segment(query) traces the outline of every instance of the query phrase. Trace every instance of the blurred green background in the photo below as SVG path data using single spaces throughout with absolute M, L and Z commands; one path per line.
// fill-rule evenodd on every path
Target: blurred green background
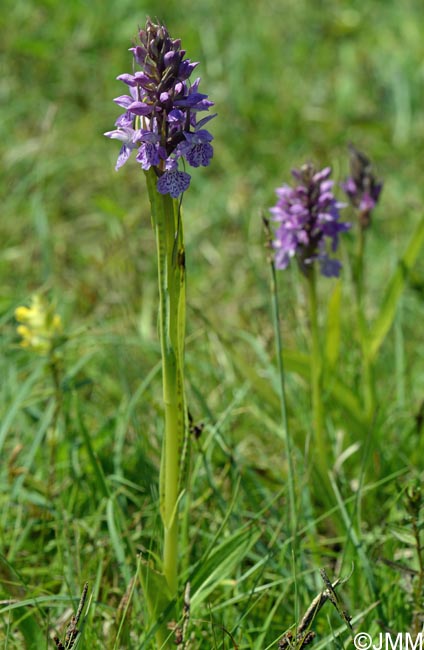
M 2 403 L 7 410 L 32 363 L 27 352 L 17 349 L 13 312 L 34 290 L 44 289 L 52 294 L 69 332 L 75 332 L 64 354 L 70 378 L 78 378 L 86 421 L 105 471 L 140 483 L 146 494 L 155 493 L 161 414 L 159 375 L 123 424 L 120 419 L 136 389 L 160 359 L 156 328 L 157 298 L 155 254 L 143 173 L 133 159 L 117 173 L 113 170 L 120 145 L 101 135 L 112 128 L 120 110 L 111 100 L 126 90 L 116 76 L 131 71 L 132 57 L 128 50 L 147 14 L 164 22 L 174 38 L 180 37 L 190 59 L 199 61 L 200 89 L 214 101 L 218 117 L 210 123 L 216 153 L 209 168 L 193 170 L 191 189 L 184 198 L 188 296 L 187 368 L 190 406 L 195 418 L 222 425 L 218 446 L 227 460 L 210 465 L 228 502 L 240 470 L 244 472 L 247 512 L 259 509 L 281 479 L 281 442 L 270 434 L 279 418 L 275 395 L 271 389 L 269 403 L 259 391 L 259 379 L 276 382 L 268 363 L 275 353 L 270 314 L 269 279 L 261 217 L 275 201 L 274 188 L 290 179 L 290 169 L 310 160 L 320 168 L 330 164 L 337 183 L 348 174 L 347 142 L 369 154 L 385 187 L 367 241 L 367 311 L 370 319 L 376 314 L 386 283 L 423 212 L 422 160 L 424 137 L 424 5 L 422 0 L 218 0 L 135 2 L 126 0 L 48 1 L 2 0 L 0 52 L 1 152 L 0 288 Z M 398 471 L 400 463 L 423 458 L 412 425 L 419 416 L 424 386 L 422 334 L 424 267 L 421 259 L 408 281 L 394 335 L 390 337 L 377 367 L 379 390 L 386 400 L 375 435 L 381 444 L 378 469 L 382 476 Z M 308 348 L 305 303 L 295 268 L 280 275 L 284 345 L 301 350 Z M 347 264 L 343 291 L 344 379 L 355 386 L 358 360 L 351 334 L 351 288 Z M 289 401 L 295 436 L 303 437 L 309 398 L 303 381 L 289 376 Z M 66 473 L 90 484 L 79 463 L 79 443 L 69 427 L 66 452 L 60 451 L 64 496 L 71 490 Z M 31 583 L 39 565 L 41 588 L 59 589 L 61 576 L 30 553 L 16 561 Z M 37 401 L 47 397 L 49 389 L 39 388 L 26 414 L 17 419 L 5 449 L 8 458 L 16 441 L 30 441 L 29 417 L 38 418 Z M 90 567 L 92 549 L 81 541 L 81 556 L 65 570 L 69 591 L 76 594 Z M 86 535 L 95 507 L 88 491 L 65 504 L 72 516 L 81 518 L 81 536 Z M 379 498 L 363 505 L 377 540 L 384 513 Z M 214 509 L 195 502 L 196 525 L 213 531 Z M 241 368 L 240 359 L 256 367 L 256 387 L 250 390 L 248 367 Z M 43 466 L 37 463 L 33 488 L 42 492 Z M 3 472 L 2 497 L 8 502 L 7 472 Z M 328 297 L 334 284 L 321 282 L 322 297 Z M 63 530 L 64 537 L 73 549 L 73 533 Z M 344 255 L 353 242 L 353 234 L 346 237 Z M 356 438 L 348 428 L 346 446 Z M 139 458 L 145 461 L 141 476 Z
M 423 83 L 424 79 L 423 6 L 421 0 L 389 1 L 248 0 L 228 2 L 217 0 L 150 2 L 104 1 L 35 2 L 4 0 L 0 19 L 2 32 L 0 94 L 3 112 L 0 127 L 2 208 L 0 266 L 2 312 L 7 315 L 35 289 L 49 286 L 60 299 L 62 313 L 73 327 L 82 323 L 106 332 L 140 334 L 145 342 L 156 344 L 156 296 L 154 250 L 143 175 L 133 160 L 117 173 L 114 166 L 120 145 L 103 137 L 121 111 L 111 100 L 126 90 L 116 76 L 132 69 L 130 46 L 147 14 L 165 22 L 172 36 L 181 38 L 190 58 L 200 62 L 201 89 L 216 103 L 217 118 L 211 123 L 216 151 L 210 168 L 194 170 L 191 189 L 184 202 L 188 273 L 189 331 L 201 337 L 206 320 L 230 333 L 242 329 L 267 338 L 269 325 L 268 272 L 264 250 L 261 216 L 275 201 L 274 188 L 290 178 L 290 169 L 310 159 L 318 166 L 332 165 L 335 181 L 342 181 L 348 172 L 346 142 L 350 141 L 369 154 L 386 186 L 369 241 L 368 255 L 369 311 L 373 316 L 386 279 L 409 237 L 424 202 L 421 167 L 424 133 Z M 422 285 L 421 263 L 404 320 L 413 331 Z M 286 308 L 288 319 L 298 316 L 292 295 Z M 282 277 L 283 293 L 293 280 L 289 272 Z M 290 323 L 285 334 L 291 339 L 295 333 Z
M 378 272 L 385 272 L 410 226 L 411 213 L 422 207 L 421 158 L 424 133 L 423 80 L 424 76 L 423 7 L 421 0 L 389 1 L 250 0 L 227 2 L 220 0 L 150 2 L 104 1 L 37 2 L 4 0 L 0 19 L 2 32 L 0 96 L 2 105 L 1 142 L 2 247 L 0 251 L 3 305 L 48 280 L 60 286 L 64 300 L 71 303 L 73 313 L 88 312 L 93 319 L 109 317 L 130 300 L 140 299 L 139 284 L 133 296 L 124 295 L 133 283 L 146 284 L 154 268 L 143 178 L 134 162 L 117 173 L 113 169 L 119 146 L 101 135 L 111 128 L 120 110 L 111 101 L 125 89 L 115 76 L 132 68 L 131 56 L 127 49 L 147 14 L 162 19 L 174 37 L 181 37 L 190 58 L 200 62 L 197 71 L 202 78 L 201 89 L 215 101 L 219 116 L 211 125 L 215 138 L 215 158 L 209 169 L 194 172 L 192 189 L 184 201 L 191 291 L 190 300 L 203 309 L 202 296 L 223 293 L 222 309 L 249 311 L 262 299 L 256 290 L 246 306 L 241 297 L 263 273 L 260 213 L 274 202 L 273 188 L 289 178 L 291 168 L 309 159 L 322 166 L 332 163 L 337 181 L 347 173 L 346 141 L 368 152 L 385 182 L 383 204 L 374 228 L 379 240 L 372 254 L 379 258 Z

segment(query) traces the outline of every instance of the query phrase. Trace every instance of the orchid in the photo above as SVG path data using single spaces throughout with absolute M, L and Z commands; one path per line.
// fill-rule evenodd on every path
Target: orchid
M 173 198 L 178 198 L 190 185 L 190 174 L 179 169 L 179 163 L 185 161 L 191 167 L 208 166 L 213 156 L 212 135 L 203 126 L 216 115 L 210 115 L 198 121 L 198 113 L 208 111 L 213 104 L 206 95 L 199 92 L 200 77 L 190 85 L 189 77 L 198 64 L 186 58 L 179 39 L 171 39 L 165 26 L 161 24 L 155 24 L 148 18 L 145 29 L 139 32 L 140 43 L 131 48 L 135 62 L 141 69 L 132 74 L 121 74 L 116 78 L 128 86 L 128 93 L 115 98 L 115 103 L 126 110 L 115 121 L 116 129 L 105 133 L 108 138 L 121 140 L 122 144 L 116 165 L 116 171 L 127 162 L 133 150 L 137 149 L 136 160 L 145 172 L 153 167 L 157 176 L 157 190 L 162 194 L 168 194 Z

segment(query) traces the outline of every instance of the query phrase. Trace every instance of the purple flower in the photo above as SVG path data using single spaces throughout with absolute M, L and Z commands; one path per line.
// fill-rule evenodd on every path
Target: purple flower
M 140 43 L 131 48 L 136 65 L 142 69 L 130 74 L 124 73 L 117 78 L 128 87 L 128 94 L 117 97 L 114 101 L 126 111 L 115 122 L 116 130 L 105 133 L 108 137 L 118 139 L 123 142 L 116 167 L 117 170 L 127 161 L 133 149 L 137 149 L 136 159 L 144 170 L 154 168 L 158 176 L 157 188 L 159 192 L 177 198 L 187 189 L 190 183 L 190 174 L 178 169 L 179 161 L 184 159 L 191 167 L 208 166 L 213 155 L 212 136 L 203 126 L 216 115 L 212 115 L 197 120 L 198 113 L 209 110 L 213 104 L 206 95 L 199 92 L 200 77 L 190 84 L 188 80 L 197 64 L 186 58 L 179 39 L 171 39 L 165 26 L 147 19 L 145 29 L 139 32 Z
M 160 194 L 169 194 L 173 198 L 177 198 L 189 187 L 190 181 L 190 174 L 174 169 L 165 172 L 158 180 L 157 187 Z
M 160 136 L 157 134 L 147 130 L 142 130 L 139 139 L 142 143 L 139 148 L 136 160 L 141 163 L 142 169 L 147 170 L 153 166 L 159 166 L 161 160 L 166 160 L 167 157 L 165 148 L 160 145 Z
M 372 171 L 372 166 L 370 161 L 366 155 L 359 151 L 351 144 L 349 143 L 351 176 L 341 185 L 351 204 L 358 210 L 359 222 L 362 229 L 366 229 L 369 226 L 371 218 L 371 213 L 377 204 L 383 187 L 383 183 L 376 180 Z
M 213 148 L 210 143 L 212 136 L 207 130 L 202 129 L 192 133 L 184 132 L 186 142 L 179 145 L 179 150 L 192 167 L 204 166 L 208 166 L 213 154 Z
M 276 190 L 278 198 L 277 204 L 271 209 L 272 219 L 276 223 L 272 245 L 275 252 L 275 264 L 277 269 L 286 269 L 292 258 L 296 257 L 303 273 L 308 274 L 313 262 L 318 260 L 321 273 L 327 277 L 338 276 L 341 268 L 341 263 L 329 256 L 329 252 L 335 253 L 337 249 L 339 233 L 350 229 L 350 224 L 340 222 L 339 209 L 344 206 L 335 200 L 332 190 L 334 182 L 328 179 L 331 173 L 330 166 L 317 172 L 312 164 L 304 164 L 300 170 L 293 170 L 292 174 L 297 184 L 293 187 L 286 184 Z
M 137 147 L 138 132 L 137 132 L 132 128 L 128 126 L 121 126 L 119 129 L 104 133 L 104 135 L 112 139 L 117 139 L 123 142 L 117 161 L 115 168 L 117 170 L 127 161 L 130 156 L 133 149 Z

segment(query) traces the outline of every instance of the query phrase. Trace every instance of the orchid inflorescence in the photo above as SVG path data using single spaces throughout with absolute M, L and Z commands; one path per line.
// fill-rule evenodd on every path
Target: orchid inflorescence
M 341 262 L 330 257 L 329 253 L 337 250 L 339 233 L 350 229 L 350 224 L 340 221 L 339 209 L 344 206 L 337 201 L 332 191 L 334 182 L 329 179 L 331 168 L 327 167 L 317 172 L 312 164 L 305 164 L 298 170 L 291 170 L 296 182 L 294 188 L 286 184 L 276 190 L 278 198 L 277 204 L 271 209 L 272 219 L 276 225 L 272 245 L 275 251 L 275 265 L 278 270 L 287 268 L 292 258 L 296 257 L 303 273 L 307 274 L 313 263 L 319 261 L 321 274 L 328 277 L 338 276 L 341 268 Z
M 372 210 L 376 207 L 379 200 L 383 185 L 382 181 L 377 181 L 374 175 L 371 162 L 365 154 L 359 151 L 351 144 L 349 144 L 350 158 L 350 168 L 351 174 L 341 186 L 348 198 L 352 206 L 358 210 L 359 216 L 359 222 L 362 229 L 366 229 L 370 223 Z
M 188 80 L 197 63 L 184 58 L 185 54 L 179 39 L 171 39 L 165 26 L 147 19 L 146 27 L 139 32 L 140 43 L 131 48 L 135 63 L 142 69 L 131 74 L 123 74 L 117 77 L 128 86 L 129 94 L 117 97 L 114 101 L 126 110 L 115 122 L 116 129 L 105 133 L 107 137 L 120 140 L 122 144 L 116 165 L 117 170 L 127 161 L 133 150 L 137 150 L 136 159 L 146 171 L 153 167 L 158 175 L 157 191 L 177 199 L 189 186 L 191 177 L 187 172 L 179 170 L 179 161 L 186 161 L 191 167 L 208 166 L 213 155 L 212 136 L 204 127 L 216 114 L 209 115 L 198 121 L 198 113 L 209 110 L 213 104 L 206 95 L 199 92 L 200 77 L 190 84 Z

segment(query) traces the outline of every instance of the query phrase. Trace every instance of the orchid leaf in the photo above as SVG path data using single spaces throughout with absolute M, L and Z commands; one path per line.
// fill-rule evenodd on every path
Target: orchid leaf
M 417 258 L 424 243 L 424 218 L 422 218 L 414 231 L 404 254 L 399 261 L 395 270 L 388 284 L 379 314 L 372 329 L 370 348 L 370 354 L 371 358 L 375 358 L 391 327 L 394 321 L 398 304 L 410 272 Z

